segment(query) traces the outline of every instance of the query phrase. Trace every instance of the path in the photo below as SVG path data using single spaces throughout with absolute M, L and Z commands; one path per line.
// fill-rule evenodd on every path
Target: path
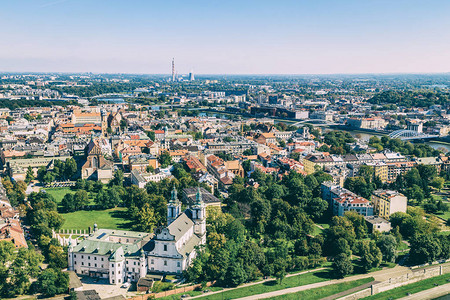
M 450 294 L 450 283 L 447 283 L 447 284 L 439 286 L 426 290 L 416 293 L 406 297 L 401 298 L 401 299 L 406 300 L 415 300 L 432 299 L 449 294 Z
M 376 284 L 380 282 L 378 281 L 373 281 L 368 283 L 367 283 L 351 289 L 338 293 L 328 297 L 321 299 L 324 300 L 331 300 L 338 299 L 347 295 L 349 295 L 360 291 L 370 287 L 374 284 Z
M 384 281 L 390 278 L 397 277 L 404 274 L 413 272 L 408 268 L 400 266 L 397 266 L 391 269 L 386 269 L 378 271 L 371 273 L 358 275 L 347 277 L 343 279 L 333 280 L 295 287 L 266 293 L 240 298 L 238 299 L 245 300 L 253 300 L 269 298 L 287 294 L 295 293 L 297 292 L 315 288 L 322 287 L 334 284 L 352 281 L 369 277 L 373 277 L 377 281 Z
M 275 278 L 269 278 L 260 281 L 248 283 L 238 286 L 240 287 L 230 288 L 225 288 L 222 290 L 214 292 L 210 292 L 206 294 L 199 295 L 197 296 L 184 298 L 187 299 L 191 299 L 203 297 L 232 290 L 250 286 L 263 283 L 266 282 L 276 280 Z M 297 273 L 294 273 L 286 275 L 286 277 L 290 277 L 304 274 L 318 271 L 323 270 L 328 268 L 324 267 L 320 267 L 322 268 L 312 269 L 310 270 Z

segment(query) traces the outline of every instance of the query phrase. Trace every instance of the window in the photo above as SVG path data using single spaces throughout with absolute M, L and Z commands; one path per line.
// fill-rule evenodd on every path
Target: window
M 114 284 L 114 280 L 112 280 L 113 285 Z
M 78 262 L 74 261 L 74 265 L 78 264 L 76 263 Z
M 84 262 L 81 262 L 82 266 L 84 266 Z
M 151 264 L 154 264 L 154 259 L 151 259 Z
M 95 267 L 97 267 L 97 264 L 95 262 Z
M 74 258 L 76 258 L 76 254 L 74 254 Z
M 165 259 L 164 263 L 164 266 L 167 266 L 167 261 Z
M 112 275 L 114 275 L 114 271 L 112 271 Z
M 97 257 L 94 257 L 94 260 L 97 260 Z
M 119 269 L 118 274 L 120 274 L 121 273 Z
M 90 262 L 89 264 L 88 262 L 88 266 L 91 266 Z
M 136 262 L 134 262 L 134 265 L 136 265 Z
M 177 266 L 180 267 L 181 263 L 180 265 L 180 262 L 177 262 Z
M 164 245 L 164 251 L 167 251 L 167 245 Z
M 84 259 L 84 255 L 82 255 L 81 258 Z
M 121 283 L 121 279 L 118 279 L 118 283 Z
M 90 259 L 90 256 L 88 256 L 88 259 Z
M 132 272 L 135 272 L 135 268 L 132 268 Z
M 101 261 L 104 261 L 104 258 L 102 256 Z
M 113 262 L 112 267 L 114 267 L 114 263 Z

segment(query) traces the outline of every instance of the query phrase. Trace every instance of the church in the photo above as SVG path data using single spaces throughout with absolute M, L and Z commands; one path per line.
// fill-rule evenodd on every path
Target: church
M 68 269 L 80 275 L 109 279 L 110 284 L 121 284 L 125 282 L 137 281 L 149 273 L 158 274 L 181 274 L 192 262 L 196 255 L 196 246 L 206 244 L 206 207 L 200 189 L 198 189 L 195 202 L 185 211 L 181 213 L 181 203 L 178 198 L 176 188 L 173 189 L 167 210 L 167 226 L 156 230 L 155 234 L 151 233 L 118 230 L 98 229 L 95 224 L 93 233 L 76 245 L 69 245 L 68 254 Z

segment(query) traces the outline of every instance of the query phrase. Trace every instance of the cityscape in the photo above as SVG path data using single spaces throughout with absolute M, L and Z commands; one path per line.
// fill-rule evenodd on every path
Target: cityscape
M 401 24 L 413 15 L 419 25 L 431 20 L 440 29 L 450 6 L 438 0 L 433 7 L 416 0 L 408 10 L 394 0 L 389 13 L 377 4 L 343 2 L 340 8 L 334 3 L 261 3 L 256 4 L 240 3 L 192 4 L 111 3 L 62 0 L 0 4 L 0 24 L 8 28 L 4 40 L 11 44 L 0 51 L 0 299 L 135 299 L 448 299 L 450 295 L 450 70 L 442 41 L 434 41 L 435 30 Z M 390 41 L 405 53 L 373 51 L 361 46 L 357 56 L 353 44 L 363 29 L 372 29 L 372 41 Z M 432 56 L 417 60 L 413 70 L 407 58 L 421 52 L 420 46 L 429 42 L 441 58 L 437 64 Z M 290 52 L 300 44 L 288 38 L 291 33 L 314 33 L 317 38 L 306 39 L 296 55 Z M 265 16 L 284 14 L 297 18 L 272 20 L 264 27 L 252 12 Z M 355 15 L 354 24 L 338 17 L 346 8 L 362 13 L 365 19 Z M 147 41 L 141 37 L 159 21 L 164 26 Z M 371 23 L 375 15 L 388 23 L 393 32 L 382 32 L 386 25 Z M 13 26 L 11 16 L 24 17 L 24 25 Z M 328 60 L 346 47 L 350 47 L 342 59 Z M 325 38 L 336 50 L 322 48 L 319 37 Z M 339 43 L 328 35 L 341 28 Z M 317 25 L 306 12 L 314 14 L 325 23 Z M 162 36 L 163 32 L 177 42 L 176 48 Z M 166 21 L 167 8 L 173 9 L 173 19 Z M 390 40 L 394 34 L 403 34 L 404 40 Z M 326 17 L 339 22 L 335 25 L 322 20 Z M 43 29 L 36 35 L 33 21 Z M 240 52 L 222 42 L 234 43 Z M 396 12 L 400 20 L 387 18 Z M 51 50 L 46 42 L 56 39 Z M 184 13 L 192 13 L 187 24 Z M 241 40 L 247 30 L 253 34 Z M 84 19 L 97 14 L 98 20 Z M 267 41 L 266 47 L 253 47 Z M 110 43 L 119 33 L 124 36 Z M 418 40 L 411 44 L 412 33 Z M 309 53 L 309 63 L 303 55 Z

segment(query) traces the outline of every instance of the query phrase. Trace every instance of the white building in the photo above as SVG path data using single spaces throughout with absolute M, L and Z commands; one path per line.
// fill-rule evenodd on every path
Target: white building
M 196 256 L 196 246 L 206 243 L 206 206 L 202 199 L 201 191 L 198 190 L 195 203 L 184 212 L 181 212 L 181 202 L 178 200 L 176 190 L 173 190 L 171 199 L 168 204 L 168 226 L 157 230 L 156 234 L 150 233 L 117 230 L 99 229 L 94 224 L 94 232 L 88 237 L 75 246 L 69 244 L 68 257 L 68 268 L 78 274 L 94 277 L 108 278 L 111 284 L 120 284 L 127 282 L 136 281 L 148 273 L 169 274 L 181 274 L 191 263 Z

